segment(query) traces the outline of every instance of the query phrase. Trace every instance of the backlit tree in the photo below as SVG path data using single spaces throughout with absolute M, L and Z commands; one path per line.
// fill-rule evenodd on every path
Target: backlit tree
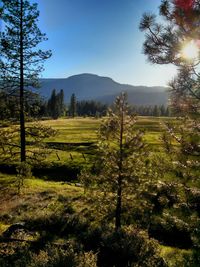
M 175 212 L 175 216 L 179 216 L 180 223 L 183 219 L 190 225 L 194 225 L 190 229 L 193 235 L 193 240 L 197 241 L 197 237 L 200 231 L 198 225 L 199 217 L 198 206 L 200 191 L 198 185 L 199 171 L 200 141 L 200 51 L 200 2 L 195 0 L 162 0 L 160 7 L 160 14 L 163 20 L 158 23 L 154 14 L 144 14 L 140 24 L 140 29 L 146 33 L 143 47 L 144 53 L 150 62 L 156 64 L 172 64 L 177 67 L 178 73 L 176 77 L 169 83 L 171 90 L 170 102 L 176 114 L 181 115 L 182 118 L 176 120 L 176 122 L 166 123 L 166 131 L 163 135 L 163 142 L 166 152 L 164 165 L 168 164 L 168 173 L 173 180 L 179 190 L 179 202 L 176 207 Z
M 16 96 L 16 103 L 19 107 L 20 137 L 21 162 L 26 161 L 26 138 L 25 115 L 25 102 L 34 95 L 31 94 L 32 88 L 38 87 L 38 77 L 43 69 L 42 64 L 44 60 L 48 59 L 51 55 L 51 51 L 43 51 L 36 47 L 43 41 L 47 39 L 44 33 L 43 35 L 37 25 L 39 15 L 39 11 L 37 9 L 37 4 L 32 4 L 26 0 L 2 0 L 1 20 L 3 21 L 3 29 L 0 33 L 0 52 L 1 56 L 0 61 L 0 70 L 1 89 L 6 91 L 8 95 Z
M 143 132 L 135 129 L 136 117 L 128 114 L 128 108 L 126 96 L 123 92 L 119 97 L 117 97 L 114 105 L 113 110 L 109 110 L 108 117 L 102 124 L 100 127 L 98 140 L 99 140 L 98 150 L 100 165 L 98 175 L 89 175 L 85 173 L 82 174 L 82 180 L 86 186 L 92 186 L 93 192 L 100 200 L 102 208 L 105 208 L 108 218 L 114 211 L 115 225 L 115 229 L 118 230 L 121 228 L 124 208 L 126 208 L 128 203 L 131 206 L 136 198 L 141 184 L 146 175 L 145 160 L 147 153 L 143 139 Z

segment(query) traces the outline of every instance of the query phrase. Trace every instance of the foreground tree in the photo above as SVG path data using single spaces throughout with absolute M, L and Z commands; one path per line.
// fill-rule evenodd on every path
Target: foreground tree
M 198 157 L 200 156 L 200 150 L 199 146 L 200 136 L 199 125 L 200 113 L 200 74 L 199 70 L 200 62 L 200 42 L 199 38 L 200 30 L 199 26 L 200 14 L 200 5 L 199 1 L 189 0 L 182 1 L 176 0 L 164 0 L 160 6 L 160 15 L 165 18 L 165 23 L 161 24 L 157 23 L 154 15 L 149 15 L 145 14 L 140 25 L 140 29 L 147 32 L 144 44 L 144 52 L 148 57 L 149 61 L 156 64 L 175 64 L 178 68 L 178 72 L 177 77 L 170 82 L 171 90 L 171 103 L 174 110 L 177 114 L 185 115 L 185 118 L 180 120 L 178 127 L 174 126 L 171 124 L 166 124 L 167 132 L 163 138 L 166 147 L 168 147 L 168 152 L 170 152 L 170 146 L 172 142 L 169 137 L 179 144 L 177 154 L 178 158 L 176 157 L 182 167 L 182 172 L 185 172 L 185 167 L 190 168 L 196 166 Z M 189 166 L 183 164 L 183 157 L 185 158 L 185 162 L 190 161 Z
M 193 244 L 199 246 L 200 242 L 199 213 L 199 199 L 200 193 L 198 180 L 199 176 L 200 136 L 200 130 L 199 126 L 200 120 L 200 74 L 199 70 L 200 62 L 200 29 L 199 25 L 200 17 L 200 5 L 199 1 L 191 0 L 163 0 L 160 6 L 160 14 L 164 19 L 164 23 L 157 23 L 154 15 L 145 14 L 140 25 L 140 29 L 146 32 L 146 39 L 144 43 L 144 53 L 152 64 L 173 64 L 177 66 L 178 72 L 177 76 L 170 82 L 171 92 L 171 96 L 170 101 L 175 113 L 182 116 L 174 123 L 166 123 L 166 131 L 163 135 L 163 142 L 166 154 L 164 157 L 162 164 L 168 175 L 173 178 L 173 183 L 176 184 L 178 198 L 177 203 L 170 219 L 178 217 L 174 222 L 187 225 L 187 230 L 192 235 Z M 160 171 L 163 166 L 160 165 Z M 200 259 L 197 260 L 199 265 Z
M 42 34 L 37 25 L 39 13 L 37 9 L 37 4 L 31 4 L 26 0 L 2 0 L 3 6 L 2 5 L 1 18 L 5 25 L 4 29 L 0 34 L 0 51 L 1 55 L 0 64 L 0 79 L 2 82 L 0 85 L 2 90 L 6 90 L 8 94 L 16 97 L 16 102 L 19 106 L 20 136 L 21 162 L 26 161 L 26 139 L 25 116 L 25 103 L 30 96 L 34 96 L 30 93 L 32 88 L 38 88 L 38 77 L 42 70 L 42 62 L 51 56 L 51 52 L 47 51 L 45 52 L 36 48 L 39 43 L 47 39 L 44 33 Z
M 187 0 L 183 1 L 179 0 L 163 0 L 160 6 L 160 14 L 164 21 L 162 24 L 157 22 L 155 15 L 149 14 L 144 14 L 143 18 L 140 24 L 140 29 L 146 32 L 146 39 L 143 46 L 144 53 L 150 62 L 156 64 L 172 64 L 178 67 L 178 74 L 176 78 L 170 82 L 172 95 L 171 99 L 171 103 L 176 110 L 178 109 L 184 113 L 191 112 L 191 107 L 193 107 L 194 111 L 199 113 L 200 89 L 200 75 L 199 71 L 200 59 L 200 42 L 199 38 L 200 32 L 199 22 L 200 16 L 200 5 L 199 1 L 191 0 Z
M 123 208 L 127 203 L 127 198 L 130 201 L 136 197 L 139 185 L 144 177 L 145 171 L 145 157 L 147 154 L 144 148 L 145 146 L 142 140 L 143 132 L 139 130 L 135 130 L 136 117 L 128 115 L 128 108 L 125 94 L 121 94 L 115 101 L 114 109 L 109 111 L 108 118 L 100 127 L 99 134 L 99 150 L 100 162 L 99 173 L 95 176 L 89 176 L 83 173 L 82 178 L 86 186 L 93 185 L 95 190 L 93 192 L 104 199 L 104 203 L 110 204 L 104 207 L 111 208 L 110 213 L 111 215 L 114 209 L 115 225 L 116 230 L 121 229 Z M 109 216 L 109 211 L 107 215 Z

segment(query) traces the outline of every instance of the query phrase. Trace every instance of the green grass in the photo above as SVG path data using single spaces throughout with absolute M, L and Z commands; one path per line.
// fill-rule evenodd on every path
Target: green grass
M 90 208 L 87 201 L 85 200 L 83 188 L 69 183 L 46 181 L 35 178 L 30 178 L 25 180 L 25 184 L 23 189 L 21 195 L 17 195 L 14 183 L 16 176 L 10 175 L 0 174 L 0 182 L 4 189 L 4 193 L 0 197 L 1 204 L 0 209 L 0 235 L 11 225 L 18 222 L 28 222 L 35 227 L 40 229 L 41 221 L 44 225 L 48 225 L 52 223 L 52 218 L 59 218 L 58 220 L 62 221 L 62 214 L 72 214 L 72 219 L 74 215 L 79 216 L 87 216 Z M 169 267 L 185 266 L 185 257 L 192 255 L 192 250 L 179 249 L 160 245 L 160 254 L 167 263 Z M 52 242 L 66 243 L 65 237 L 54 236 Z M 37 241 L 41 236 L 42 232 L 37 233 L 32 237 L 28 237 L 28 240 L 32 240 Z
M 98 138 L 97 135 L 98 129 L 101 123 L 101 119 L 87 118 L 77 118 L 73 119 L 66 119 L 50 120 L 42 122 L 43 125 L 50 126 L 58 132 L 55 137 L 47 139 L 46 142 L 50 142 L 68 144 L 74 144 L 74 147 L 67 149 L 68 154 L 73 152 L 82 153 L 89 153 L 91 148 L 84 146 L 84 143 L 96 143 Z M 158 146 L 161 146 L 161 133 L 163 129 L 163 124 L 166 120 L 170 120 L 167 118 L 145 117 L 139 117 L 139 118 L 136 124 L 136 129 L 142 129 L 145 131 L 144 140 L 149 144 L 157 149 Z M 59 151 L 59 149 L 56 151 L 60 157 L 67 156 Z M 56 160 L 56 155 L 53 156 L 52 160 Z M 76 158 L 79 154 L 74 154 Z M 83 144 L 81 147 L 81 142 Z
M 88 118 L 76 118 L 74 119 L 62 119 L 54 120 L 42 121 L 42 124 L 47 126 L 51 126 L 53 129 L 57 130 L 57 134 L 55 137 L 47 139 L 48 142 L 62 142 L 66 143 L 93 142 L 97 140 L 97 135 L 96 131 L 97 131 L 101 121 L 100 119 Z
M 84 192 L 83 188 L 79 187 L 74 184 L 59 182 L 45 181 L 40 179 L 34 178 L 26 179 L 20 195 L 17 194 L 17 189 L 15 185 L 16 180 L 16 176 L 12 175 L 0 174 L 0 181 L 2 192 L 0 199 L 1 204 L 0 209 L 0 228 L 1 230 L 5 227 L 11 224 L 21 221 L 26 221 L 31 218 L 39 219 L 41 217 L 48 217 L 52 214 L 62 210 L 59 210 L 65 207 L 64 203 L 70 203 L 73 207 L 74 210 L 81 211 L 81 206 L 85 207 L 83 203 L 82 198 Z
M 74 183 L 60 182 L 67 174 L 68 169 L 64 167 L 74 168 L 91 164 L 92 159 L 95 154 L 95 146 L 98 140 L 97 132 L 102 120 L 91 118 L 77 118 L 73 119 L 64 119 L 41 121 L 44 126 L 50 126 L 58 132 L 55 136 L 45 140 L 48 148 L 49 154 L 44 162 L 45 167 L 52 175 L 41 173 L 40 179 L 36 178 L 30 178 L 25 180 L 25 184 L 23 188 L 20 196 L 16 194 L 17 190 L 16 185 L 16 176 L 4 174 L 0 174 L 0 188 L 2 193 L 0 196 L 0 236 L 11 224 L 23 221 L 31 223 L 36 226 L 41 224 L 47 225 L 52 223 L 52 219 L 58 218 L 62 223 L 62 218 L 63 214 L 68 216 L 68 213 L 73 216 L 82 216 L 86 219 L 90 218 L 90 204 L 85 200 L 84 193 L 84 189 Z M 173 118 L 139 117 L 135 127 L 137 129 L 143 129 L 145 132 L 144 139 L 151 149 L 152 154 L 157 153 L 162 153 L 162 144 L 161 137 L 164 127 L 164 122 L 173 120 Z M 191 255 L 191 250 L 184 250 L 165 246 L 161 246 L 161 255 L 170 267 L 183 266 L 184 258 Z M 70 180 L 77 181 L 68 176 L 66 180 Z M 73 175 L 73 170 L 69 175 Z
M 43 125 L 50 126 L 58 132 L 55 137 L 47 139 L 46 141 L 51 142 L 75 143 L 86 142 L 97 142 L 97 132 L 99 127 L 102 120 L 93 118 L 77 118 L 73 119 L 63 119 L 43 121 L 41 122 Z M 163 123 L 168 120 L 171 120 L 171 118 L 167 118 L 159 117 L 161 118 L 153 117 L 139 117 L 136 125 L 136 129 L 143 129 L 146 133 L 145 137 L 147 141 L 150 140 L 152 135 L 157 137 L 156 141 L 159 140 L 160 133 L 163 129 Z
M 192 255 L 192 250 L 188 250 L 175 248 L 166 246 L 160 246 L 161 252 L 160 254 L 161 256 L 165 261 L 167 263 L 169 267 L 188 266 L 187 264 L 186 266 L 187 261 L 186 259 Z
M 95 152 L 95 145 L 98 140 L 97 133 L 99 127 L 102 120 L 101 119 L 87 118 L 77 118 L 73 119 L 65 119 L 51 120 L 41 121 L 42 124 L 46 126 L 50 126 L 57 131 L 56 136 L 46 139 L 44 142 L 59 145 L 55 148 L 49 147 L 48 149 L 50 153 L 44 163 L 48 166 L 54 166 L 54 170 L 58 166 L 70 165 L 75 166 L 83 166 L 91 163 L 91 158 Z M 160 148 L 161 142 L 160 137 L 161 125 L 165 120 L 165 118 L 143 117 L 139 117 L 136 128 L 141 128 L 145 129 L 145 134 L 144 138 L 146 142 L 156 149 Z M 52 182 L 47 182 L 40 180 L 35 179 L 33 180 L 28 180 L 27 183 L 31 184 L 31 193 L 36 187 L 36 191 L 41 191 L 43 185 L 48 191 L 50 188 L 55 188 L 61 191 L 63 194 L 63 188 L 67 188 L 67 185 L 63 185 L 62 183 Z M 1 185 L 5 180 L 5 176 L 3 179 L 1 176 Z
M 62 119 L 41 121 L 42 124 L 46 126 L 50 126 L 57 131 L 57 135 L 44 141 L 48 144 L 51 143 L 59 146 L 55 148 L 49 147 L 48 149 L 50 153 L 44 162 L 44 165 L 47 170 L 41 171 L 41 175 L 37 175 L 42 179 L 29 179 L 26 181 L 26 185 L 24 189 L 25 195 L 30 195 L 30 201 L 23 199 L 22 203 L 27 203 L 27 206 L 31 206 L 33 201 L 36 205 L 37 201 L 39 206 L 46 202 L 40 197 L 33 199 L 31 197 L 35 195 L 39 196 L 44 191 L 51 192 L 54 202 L 58 194 L 68 197 L 82 193 L 81 188 L 70 186 L 65 183 L 59 182 L 45 181 L 48 179 L 58 181 L 64 180 L 69 181 L 71 180 L 76 181 L 76 174 L 81 166 L 85 166 L 91 164 L 91 160 L 95 154 L 95 145 L 98 140 L 97 136 L 97 132 L 101 122 L 101 119 L 87 118 L 77 118 L 73 119 Z M 143 117 L 139 117 L 135 128 L 143 128 L 145 132 L 144 140 L 150 145 L 152 149 L 151 151 L 159 151 L 161 148 L 161 140 L 160 138 L 162 130 L 162 124 L 167 120 L 172 120 L 168 118 Z M 10 183 L 11 186 L 9 190 L 13 189 L 13 182 L 14 176 L 8 176 L 4 175 L 0 177 L 1 181 L 0 182 L 3 187 L 7 189 Z M 18 216 L 16 213 L 20 208 L 20 203 L 18 208 L 18 206 L 13 207 L 15 214 L 16 221 L 24 219 L 22 215 Z M 11 202 L 19 201 L 16 197 L 12 198 L 7 197 L 8 204 L 8 208 Z M 12 214 L 11 210 L 6 208 L 8 214 Z M 24 214 L 30 214 L 27 209 Z M 68 175 L 68 167 L 71 168 Z M 8 185 L 5 187 L 5 181 Z M 75 176 L 74 173 L 74 169 L 75 167 Z M 71 175 L 74 177 L 69 177 Z
M 48 172 L 50 172 L 50 168 L 53 168 L 53 172 L 50 178 L 51 179 L 55 172 L 55 166 L 76 166 L 77 171 L 87 165 L 90 166 L 94 161 L 96 153 L 96 147 L 98 139 L 98 135 L 97 135 L 99 127 L 103 119 L 89 118 L 78 118 L 73 119 L 63 118 L 56 120 L 51 120 L 41 121 L 41 124 L 45 126 L 50 126 L 58 133 L 54 136 L 45 140 L 48 153 L 46 159 L 42 162 L 44 167 L 41 168 L 49 168 Z M 142 129 L 145 131 L 144 140 L 149 146 L 152 153 L 160 153 L 160 150 L 162 150 L 162 145 L 161 136 L 163 128 L 163 124 L 165 121 L 172 120 L 171 118 L 143 117 L 138 117 L 135 127 L 137 129 Z M 31 150 L 36 150 L 37 148 L 33 146 L 29 143 L 27 147 Z M 64 173 L 60 174 L 58 169 L 59 176 L 57 175 L 61 181 L 64 177 Z M 17 161 L 13 161 L 9 164 L 17 163 Z M 69 176 L 66 180 L 70 180 Z M 27 123 L 28 126 L 32 123 Z M 7 160 L 6 164 L 10 163 Z M 43 176 L 44 172 L 41 172 Z M 77 175 L 75 172 L 75 177 Z
M 91 155 L 95 153 L 93 148 L 97 140 L 97 133 L 101 120 L 92 118 L 76 118 L 74 119 L 63 119 L 43 121 L 41 123 L 46 126 L 50 126 L 57 131 L 57 134 L 53 137 L 46 139 L 47 147 L 49 147 L 50 154 L 45 161 L 46 163 L 50 163 L 54 162 L 60 164 L 71 164 L 71 163 L 75 164 L 84 165 L 85 163 L 90 161 Z M 55 144 L 55 148 L 50 147 Z

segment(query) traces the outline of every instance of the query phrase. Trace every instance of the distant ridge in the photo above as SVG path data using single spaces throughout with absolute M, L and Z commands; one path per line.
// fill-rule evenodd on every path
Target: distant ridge
M 130 104 L 141 105 L 167 105 L 168 95 L 166 87 L 152 86 L 154 87 L 140 86 L 135 86 L 127 84 L 122 84 L 115 82 L 112 78 L 99 76 L 95 74 L 83 73 L 66 78 L 44 79 L 40 80 L 41 84 L 41 88 L 40 92 L 43 97 L 48 98 L 51 94 L 52 90 L 55 89 L 58 91 L 63 88 L 65 96 L 65 101 L 69 102 L 72 93 L 75 93 L 77 100 L 95 100 L 110 104 L 113 102 L 116 97 L 120 92 L 124 91 L 128 93 L 128 99 Z

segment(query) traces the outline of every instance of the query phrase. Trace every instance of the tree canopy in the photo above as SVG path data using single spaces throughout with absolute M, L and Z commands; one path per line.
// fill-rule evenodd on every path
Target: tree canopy
M 37 4 L 32 4 L 26 0 L 15 0 L 11 1 L 7 0 L 2 0 L 1 19 L 4 23 L 3 31 L 0 32 L 0 50 L 1 54 L 0 63 L 0 81 L 1 79 L 0 88 L 3 90 L 9 95 L 15 96 L 17 106 L 19 111 L 20 131 L 21 162 L 26 160 L 26 140 L 25 117 L 25 103 L 29 99 L 33 97 L 32 88 L 38 87 L 38 77 L 43 69 L 42 63 L 51 56 L 51 51 L 43 51 L 37 47 L 41 42 L 47 40 L 46 35 L 41 32 L 37 25 L 39 15 L 39 11 L 37 9 Z

